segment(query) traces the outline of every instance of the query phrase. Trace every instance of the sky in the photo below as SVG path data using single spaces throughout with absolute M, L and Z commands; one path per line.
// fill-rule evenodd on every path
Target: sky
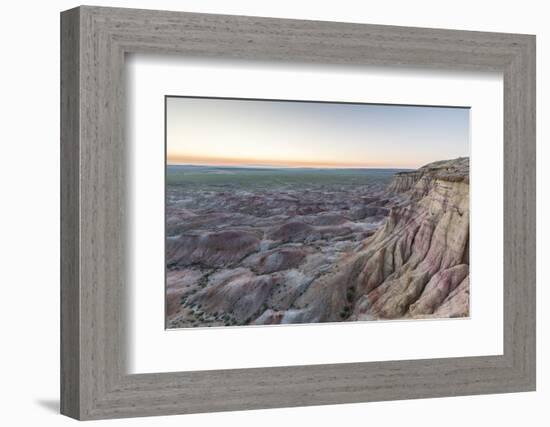
M 417 168 L 432 161 L 448 159 L 469 155 L 469 108 L 305 102 L 177 97 L 166 97 L 166 126 L 167 164 L 237 166 L 359 168 Z

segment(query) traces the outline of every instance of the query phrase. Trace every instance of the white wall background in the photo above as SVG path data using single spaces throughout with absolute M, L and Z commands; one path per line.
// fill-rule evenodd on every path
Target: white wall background
M 59 299 L 59 11 L 76 6 L 78 1 L 48 1 L 4 2 L 2 9 L 1 37 L 2 43 L 2 62 L 0 68 L 0 148 L 0 269 L 1 275 L 0 324 L 2 329 L 0 359 L 1 424 L 12 426 L 24 425 L 61 426 L 71 423 L 70 419 L 58 415 Z M 550 424 L 550 371 L 547 363 L 550 340 L 547 324 L 550 318 L 550 292 L 545 286 L 550 277 L 543 267 L 550 254 L 548 246 L 548 225 L 544 223 L 544 215 L 548 215 L 550 169 L 543 170 L 543 165 L 550 163 L 548 144 L 549 126 L 543 120 L 550 115 L 548 79 L 550 72 L 550 30 L 545 2 L 533 0 L 511 1 L 475 1 L 445 2 L 428 0 L 369 2 L 342 0 L 333 2 L 285 0 L 269 1 L 240 0 L 95 1 L 99 5 L 310 19 L 537 34 L 538 76 L 538 242 L 538 392 L 315 407 L 108 421 L 110 425 L 129 426 L 199 424 L 203 426 L 232 425 L 246 426 L 383 424 L 388 425 L 464 427 L 484 423 L 502 426 L 545 426 Z

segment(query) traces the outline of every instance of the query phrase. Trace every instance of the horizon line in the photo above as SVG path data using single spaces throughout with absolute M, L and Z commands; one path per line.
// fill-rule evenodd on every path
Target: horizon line
M 257 165 L 253 164 L 244 164 L 240 165 L 230 164 L 220 164 L 214 163 L 210 164 L 200 163 L 172 163 L 167 161 L 165 166 L 181 166 L 204 167 L 233 168 L 247 168 L 270 169 L 351 169 L 387 169 L 410 170 L 418 169 L 420 167 L 410 166 L 344 166 L 346 165 L 338 166 L 325 166 L 321 165 L 317 166 L 301 165 L 297 166 L 279 165 L 269 165 L 261 164 Z
M 370 161 L 361 162 L 357 161 L 332 161 L 328 159 L 321 159 L 318 161 L 314 161 L 307 159 L 279 159 L 240 157 L 202 156 L 188 155 L 184 155 L 167 151 L 165 155 L 166 164 L 177 165 L 220 166 L 251 167 L 282 167 L 291 168 L 302 167 L 342 169 L 358 168 L 362 169 L 367 168 L 373 169 L 377 168 L 384 169 L 415 169 L 422 166 L 421 162 L 415 162 L 398 166 L 387 163 L 382 160 L 371 159 Z

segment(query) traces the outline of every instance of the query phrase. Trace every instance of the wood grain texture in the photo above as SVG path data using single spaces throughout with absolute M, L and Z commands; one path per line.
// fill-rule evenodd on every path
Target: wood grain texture
M 77 418 L 80 412 L 80 385 L 79 376 L 80 370 L 79 341 L 80 335 L 79 326 L 80 322 L 79 255 L 79 125 L 79 108 L 80 84 L 78 76 L 80 67 L 79 58 L 79 10 L 72 10 L 65 13 L 61 22 L 61 109 L 60 113 L 61 123 L 60 135 L 61 139 L 60 162 L 62 166 L 61 181 L 61 225 L 61 275 L 61 337 L 60 341 L 61 367 L 61 412 Z
M 296 406 L 535 390 L 535 38 L 525 35 L 339 23 L 93 7 L 82 7 L 62 13 L 62 343 L 62 413 L 77 419 L 92 419 Z M 124 55 L 128 53 L 174 54 L 186 56 L 329 64 L 340 66 L 383 65 L 460 70 L 484 70 L 504 72 L 504 188 L 504 355 L 496 356 L 439 359 L 130 375 L 125 370 L 126 345 L 125 302 L 127 279 L 126 166 Z

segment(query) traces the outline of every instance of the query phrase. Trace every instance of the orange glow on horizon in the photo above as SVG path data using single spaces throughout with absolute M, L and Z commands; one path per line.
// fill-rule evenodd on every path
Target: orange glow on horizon
M 242 158 L 206 157 L 198 157 L 186 155 L 184 156 L 167 153 L 167 165 L 190 165 L 213 166 L 233 166 L 237 167 L 242 166 L 286 167 L 293 168 L 305 167 L 314 168 L 416 168 L 423 165 L 399 164 L 389 164 L 382 162 L 370 161 L 372 162 L 317 162 L 305 160 L 274 160 L 264 159 Z

